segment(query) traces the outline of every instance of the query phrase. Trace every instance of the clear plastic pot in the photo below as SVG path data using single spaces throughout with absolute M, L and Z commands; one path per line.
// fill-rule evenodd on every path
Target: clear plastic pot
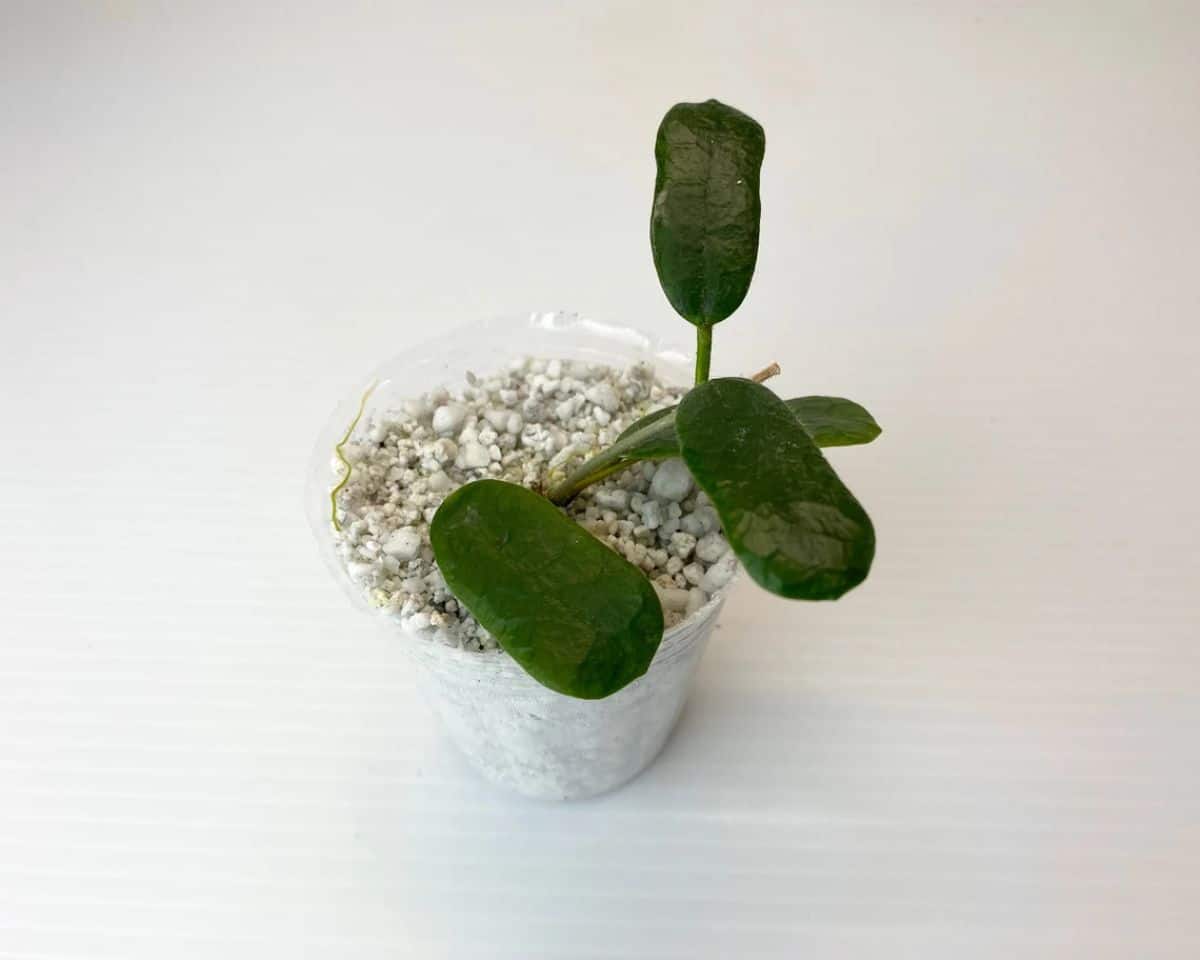
M 718 618 L 724 598 L 719 594 L 688 620 L 668 630 L 647 673 L 609 698 L 591 702 L 555 693 L 534 681 L 502 650 L 479 652 L 457 649 L 411 632 L 394 620 L 398 640 L 416 667 L 422 690 L 457 746 L 486 778 L 528 796 L 559 799 L 585 798 L 613 789 L 643 771 L 660 752 L 681 713 L 697 665 Z M 567 313 L 543 313 L 486 322 L 425 342 L 383 365 L 342 403 L 321 432 L 311 462 L 306 493 L 307 513 L 324 561 L 357 607 L 382 620 L 384 615 L 370 607 L 335 553 L 329 514 L 332 451 L 356 413 L 363 391 L 377 381 L 367 409 L 387 409 L 438 386 L 458 384 L 468 369 L 484 376 L 519 356 L 585 360 L 619 366 L 642 360 L 652 363 L 660 376 L 671 382 L 688 383 L 689 355 L 636 330 L 599 323 Z

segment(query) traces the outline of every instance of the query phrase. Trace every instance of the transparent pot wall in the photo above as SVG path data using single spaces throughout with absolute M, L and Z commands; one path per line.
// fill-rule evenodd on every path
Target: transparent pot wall
M 683 707 L 697 663 L 715 625 L 722 601 L 719 595 L 687 621 L 668 631 L 647 674 L 611 697 L 598 701 L 584 701 L 556 694 L 533 681 L 503 651 L 466 652 L 411 634 L 370 607 L 336 556 L 331 535 L 328 493 L 336 479 L 331 469 L 332 451 L 356 413 L 363 391 L 376 382 L 367 410 L 395 409 L 402 401 L 440 386 L 457 387 L 468 370 L 484 376 L 523 356 L 570 359 L 622 366 L 638 361 L 651 362 L 662 379 L 684 385 L 689 381 L 690 355 L 683 349 L 665 345 L 648 334 L 563 313 L 538 313 L 472 325 L 417 345 L 380 367 L 343 401 L 320 434 L 311 463 L 306 492 L 306 511 L 326 564 L 356 606 L 385 623 L 394 623 L 397 639 L 417 669 L 422 690 L 457 746 L 488 779 L 528 795 L 551 798 L 584 798 L 614 788 L 642 771 L 662 748 Z
M 722 601 L 718 597 L 688 621 L 668 631 L 646 675 L 604 700 L 581 700 L 560 695 L 536 683 L 508 657 L 498 652 L 476 654 L 413 638 L 404 644 L 419 669 L 420 682 L 429 702 L 459 748 L 486 778 L 530 796 L 559 799 L 583 798 L 605 792 L 633 778 L 650 764 L 664 745 L 683 708 L 697 666 L 716 623 Z

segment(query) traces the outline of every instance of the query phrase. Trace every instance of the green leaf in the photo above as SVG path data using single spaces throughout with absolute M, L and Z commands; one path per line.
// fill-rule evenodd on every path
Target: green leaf
M 768 591 L 794 599 L 835 599 L 866 579 L 875 551 L 874 529 L 866 513 L 835 473 L 787 404 L 765 387 L 745 379 L 722 378 L 698 386 L 681 400 L 676 418 L 681 454 L 699 486 L 708 494 L 720 516 L 727 537 L 749 575 Z
M 668 110 L 659 127 L 655 150 L 657 173 L 651 221 L 651 240 L 654 262 L 662 287 L 675 310 L 692 324 L 706 328 L 725 319 L 736 310 L 746 295 L 756 264 L 760 216 L 759 175 L 765 148 L 765 137 L 761 126 L 750 117 L 713 99 L 702 103 L 680 103 Z
M 560 693 L 586 699 L 607 697 L 645 673 L 661 641 L 664 617 L 657 595 L 644 574 L 559 511 L 548 500 L 520 486 L 495 480 L 482 480 L 462 486 L 445 499 L 429 527 L 437 564 L 453 594 L 535 680 Z
M 652 412 L 638 419 L 619 434 L 617 438 L 618 442 L 637 434 L 666 417 L 672 417 L 672 432 L 675 406 L 671 405 Z
M 666 459 L 680 456 L 675 426 L 676 406 L 671 406 L 653 412 L 637 420 L 619 435 L 612 445 L 587 461 L 546 494 L 554 503 L 565 503 L 587 486 L 641 461 Z M 785 401 L 818 446 L 823 447 L 863 444 L 870 442 L 882 432 L 870 413 L 859 404 L 843 398 L 810 396 Z
M 882 429 L 867 410 L 856 402 L 839 397 L 807 396 L 785 401 L 819 447 L 859 445 L 869 443 L 881 434 Z M 678 444 L 674 425 L 676 406 L 659 409 L 639 419 L 620 434 L 611 449 L 620 448 L 627 459 L 659 459 L 678 456 Z
M 827 447 L 866 444 L 878 437 L 882 431 L 879 425 L 864 407 L 847 399 L 835 397 L 808 396 L 787 400 L 786 403 L 818 447 Z
M 679 455 L 674 428 L 674 407 L 668 407 L 642 417 L 620 434 L 613 444 L 585 462 L 547 492 L 548 498 L 555 503 L 566 503 L 582 489 L 612 474 L 641 461 L 665 459 Z

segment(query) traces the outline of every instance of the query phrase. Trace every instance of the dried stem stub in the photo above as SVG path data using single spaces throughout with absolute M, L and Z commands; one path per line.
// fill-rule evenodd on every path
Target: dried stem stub
M 757 383 L 761 383 L 781 373 L 781 368 L 777 362 L 772 362 L 771 364 L 751 376 L 751 380 Z

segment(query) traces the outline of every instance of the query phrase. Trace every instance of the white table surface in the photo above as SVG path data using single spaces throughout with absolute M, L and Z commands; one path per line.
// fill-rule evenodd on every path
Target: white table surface
M 1195 957 L 1200 955 L 1200 521 L 1196 414 L 1200 381 L 1200 18 L 1194 4 L 511 4 L 166 5 L 114 2 L 0 5 L 0 505 L 0 958 L 198 958 Z M 880 551 L 870 582 L 837 605 L 790 605 L 742 584 L 731 599 L 680 729 L 655 767 L 623 791 L 595 802 L 555 807 L 509 798 L 480 783 L 439 736 L 393 640 L 351 609 L 316 557 L 299 505 L 304 466 L 319 422 L 376 361 L 416 338 L 488 315 L 563 307 L 663 331 L 678 326 L 657 286 L 647 244 L 654 127 L 670 103 L 715 96 L 751 111 L 768 131 L 759 275 L 741 312 L 716 331 L 717 373 L 781 361 L 780 391 L 844 393 L 869 405 L 887 429 L 879 443 L 833 456 L 878 523 Z

